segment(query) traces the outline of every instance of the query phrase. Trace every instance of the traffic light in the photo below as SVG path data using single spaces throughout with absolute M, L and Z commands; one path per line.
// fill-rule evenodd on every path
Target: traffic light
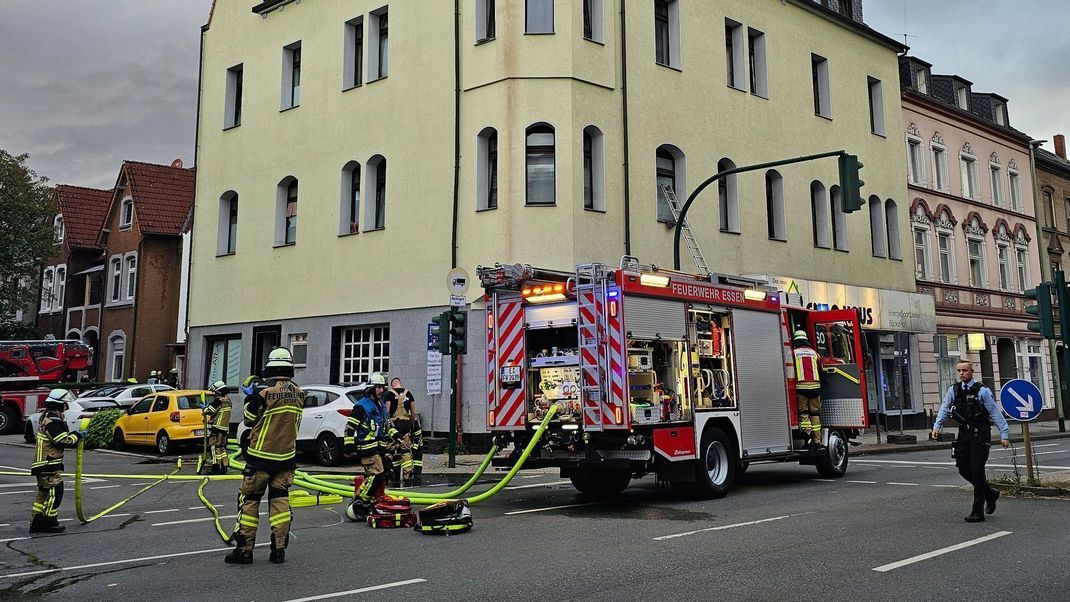
M 861 190 L 864 183 L 860 178 L 860 171 L 863 166 L 856 155 L 848 154 L 839 155 L 838 163 L 841 194 L 841 208 L 844 213 L 850 213 L 861 209 L 865 204 Z
M 467 348 L 467 323 L 468 315 L 464 308 L 451 308 L 448 313 L 449 317 L 449 327 L 450 341 L 449 345 L 451 352 L 457 355 L 462 355 L 466 354 Z
M 1052 282 L 1043 282 L 1033 289 L 1026 290 L 1024 294 L 1028 299 L 1036 301 L 1036 303 L 1025 307 L 1026 313 L 1037 317 L 1037 321 L 1030 321 L 1027 326 L 1028 330 L 1039 333 L 1046 339 L 1056 339 L 1055 328 L 1055 320 L 1052 305 Z
M 450 312 L 444 312 L 431 318 L 432 325 L 431 330 L 431 334 L 435 339 L 433 343 L 436 350 L 445 355 L 450 353 Z

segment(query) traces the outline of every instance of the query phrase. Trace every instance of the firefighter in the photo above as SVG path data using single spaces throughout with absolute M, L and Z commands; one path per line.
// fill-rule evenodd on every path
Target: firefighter
M 37 494 L 32 506 L 32 519 L 29 529 L 30 533 L 60 533 L 66 529 L 58 523 L 58 510 L 63 498 L 64 488 L 62 477 L 64 448 L 77 446 L 78 441 L 85 436 L 81 431 L 69 432 L 62 415 L 68 402 L 74 399 L 73 394 L 63 389 L 53 389 L 44 401 L 44 410 L 41 415 L 37 434 L 34 460 L 31 466 L 31 474 L 37 478 Z
M 286 348 L 276 348 L 270 352 L 262 374 L 266 379 L 245 398 L 243 421 L 249 428 L 249 443 L 242 451 L 246 463 L 239 492 L 239 512 L 234 538 L 237 548 L 224 558 L 227 563 L 250 564 L 259 520 L 259 506 L 266 489 L 269 503 L 269 521 L 271 529 L 270 561 L 277 564 L 285 563 L 285 550 L 288 544 L 291 516 L 288 500 L 288 490 L 294 479 L 296 437 L 300 425 L 305 394 L 292 380 L 294 373 L 292 356 Z
M 209 387 L 209 391 L 214 394 L 213 400 L 203 409 L 207 428 L 208 446 L 211 451 L 211 458 L 212 464 L 210 474 L 226 474 L 229 467 L 229 457 L 227 451 L 227 441 L 229 433 L 231 410 L 231 400 L 226 396 L 227 386 L 224 381 L 218 381 Z
M 376 500 L 385 496 L 387 476 L 384 463 L 384 458 L 398 433 L 389 423 L 383 400 L 386 381 L 382 374 L 377 373 L 371 375 L 363 397 L 355 405 L 345 428 L 345 444 L 354 446 L 364 472 L 364 478 L 357 492 L 357 497 L 350 507 L 354 518 L 361 521 L 370 512 Z
M 821 403 L 820 391 L 821 387 L 820 378 L 819 355 L 812 347 L 805 331 L 797 330 L 793 337 L 793 348 L 796 377 L 796 398 L 800 429 L 810 440 L 811 444 L 817 445 L 821 444 L 821 421 L 820 417 Z
M 161 375 L 160 371 L 156 370 L 151 370 L 148 378 L 146 382 L 148 384 L 161 384 Z
M 165 381 L 165 384 L 177 389 L 179 388 L 178 369 L 176 368 L 172 368 L 169 373 L 168 377 Z
M 417 484 L 419 476 L 418 469 L 422 472 L 422 455 L 420 448 L 422 441 L 422 431 L 416 410 L 414 397 L 410 391 L 404 388 L 400 378 L 394 377 L 390 382 L 390 390 L 385 392 L 386 409 L 392 425 L 397 431 L 399 438 L 397 448 L 401 457 L 401 465 L 395 469 L 395 477 L 400 476 L 402 483 Z
M 997 406 L 991 389 L 973 379 L 973 367 L 970 361 L 961 361 L 955 366 L 960 382 L 950 387 L 943 400 L 932 431 L 933 438 L 938 439 L 943 424 L 949 416 L 955 418 L 959 425 L 958 435 L 953 445 L 953 453 L 959 474 L 973 486 L 973 501 L 970 514 L 965 517 L 966 522 L 984 522 L 984 513 L 990 514 L 994 512 L 999 492 L 988 485 L 986 480 L 985 465 L 988 460 L 991 442 L 991 424 L 995 424 L 999 429 L 1001 447 L 1009 447 L 1008 423 Z

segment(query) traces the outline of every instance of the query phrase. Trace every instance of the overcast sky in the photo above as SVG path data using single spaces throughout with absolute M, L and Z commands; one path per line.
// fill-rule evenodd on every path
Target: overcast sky
M 30 152 L 32 167 L 57 183 L 110 188 L 123 159 L 165 163 L 181 157 L 187 166 L 193 163 L 199 28 L 206 20 L 211 0 L 0 0 L 0 147 L 14 153 Z M 906 31 L 913 54 L 934 64 L 934 73 L 956 73 L 974 82 L 976 91 L 996 92 L 1009 98 L 1010 124 L 1035 137 L 1049 140 L 1054 133 L 1070 133 L 1070 38 L 1065 31 L 1070 20 L 1070 4 L 1064 0 L 997 1 L 993 0 L 865 0 L 864 17 L 871 26 L 899 40 Z

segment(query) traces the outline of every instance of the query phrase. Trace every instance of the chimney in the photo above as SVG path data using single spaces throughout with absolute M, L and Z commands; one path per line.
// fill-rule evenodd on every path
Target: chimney
M 1066 150 L 1066 145 L 1065 136 L 1062 134 L 1058 134 L 1054 136 L 1054 142 L 1055 152 L 1059 157 L 1063 159 L 1067 159 Z

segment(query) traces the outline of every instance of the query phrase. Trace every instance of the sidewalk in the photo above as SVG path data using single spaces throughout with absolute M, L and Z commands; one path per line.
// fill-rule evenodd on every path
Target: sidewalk
M 929 430 L 904 430 L 903 434 L 916 436 L 917 444 L 887 444 L 887 434 L 883 429 L 880 433 L 880 444 L 876 431 L 872 428 L 857 439 L 862 445 L 850 447 L 850 455 L 856 456 L 888 454 L 938 449 L 949 449 L 952 441 L 929 441 Z M 424 474 L 473 474 L 482 461 L 485 455 L 468 454 L 457 455 L 455 468 L 447 467 L 448 456 L 444 454 L 429 454 L 424 457 Z M 1033 441 L 1057 438 L 1070 438 L 1070 432 L 1059 433 L 1057 421 L 1030 423 L 1030 434 Z M 1016 446 L 1022 441 L 1022 423 L 1010 422 L 1010 439 Z M 559 469 L 553 468 L 538 469 L 549 474 L 556 474 Z M 957 432 L 953 426 L 944 430 L 945 435 Z M 488 467 L 487 474 L 493 474 L 502 470 Z M 899 430 L 893 430 L 892 434 L 899 434 Z

